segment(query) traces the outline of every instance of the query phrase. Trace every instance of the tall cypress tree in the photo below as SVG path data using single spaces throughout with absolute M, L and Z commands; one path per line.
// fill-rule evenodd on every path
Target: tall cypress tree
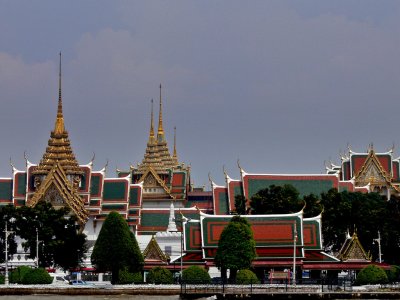
M 221 275 L 223 279 L 226 279 L 226 272 L 228 268 L 230 271 L 230 281 L 235 282 L 237 271 L 243 269 L 247 269 L 251 267 L 252 262 L 256 256 L 254 237 L 250 225 L 246 219 L 239 216 L 234 216 L 228 225 L 221 234 L 215 259 L 215 263 L 217 267 L 221 268 Z
M 91 258 L 92 263 L 100 271 L 112 271 L 112 279 L 111 283 L 115 284 L 119 282 L 119 271 L 127 268 L 131 272 L 137 272 L 142 270 L 144 261 L 134 234 L 130 231 L 127 223 L 119 213 L 115 212 L 111 212 L 106 219 L 99 234 L 98 238 L 95 244 Z

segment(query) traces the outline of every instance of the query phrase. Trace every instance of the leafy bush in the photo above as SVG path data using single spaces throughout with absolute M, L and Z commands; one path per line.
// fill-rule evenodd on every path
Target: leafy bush
M 184 270 L 182 276 L 183 282 L 188 283 L 192 283 L 207 284 L 211 282 L 211 280 L 210 276 L 207 271 L 203 268 L 198 266 L 190 266 L 190 267 Z
M 53 279 L 44 268 L 36 268 L 36 269 L 32 269 L 28 272 L 25 275 L 22 279 L 22 283 L 25 284 L 48 284 L 52 283 Z
M 250 270 L 246 269 L 239 271 L 236 278 L 236 283 L 239 284 L 255 284 L 259 283 L 259 281 L 255 273 Z
M 9 278 L 10 283 L 13 283 L 22 284 L 24 276 L 31 271 L 32 271 L 32 268 L 28 266 L 20 266 L 11 272 Z
M 398 266 L 391 266 L 391 268 L 390 270 L 386 270 L 386 272 L 389 282 L 397 282 L 399 280 L 400 272 L 400 267 Z
M 0 284 L 5 284 L 5 279 L 4 275 L 0 275 Z
M 143 283 L 143 277 L 141 272 L 137 272 L 132 274 L 133 276 L 133 280 L 135 281 L 132 281 L 136 284 L 141 283 Z
M 124 269 L 119 271 L 118 285 L 119 284 L 132 284 L 134 281 L 134 277 L 132 273 L 130 273 L 126 268 Z
M 173 277 L 172 273 L 168 270 L 164 268 L 158 267 L 153 267 L 149 272 L 147 276 L 147 282 L 149 283 L 162 284 L 172 284 L 173 282 Z
M 385 271 L 381 268 L 375 265 L 369 265 L 360 271 L 356 279 L 356 284 L 358 285 L 373 284 L 381 284 L 388 283 L 388 278 Z

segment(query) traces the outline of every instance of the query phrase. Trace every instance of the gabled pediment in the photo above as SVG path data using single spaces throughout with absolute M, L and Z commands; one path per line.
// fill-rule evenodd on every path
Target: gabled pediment
M 343 261 L 371 261 L 371 255 L 368 253 L 366 253 L 363 247 L 360 242 L 356 233 L 354 233 L 352 237 L 348 236 L 339 253 L 337 256 L 337 258 Z
M 68 180 L 67 176 L 61 166 L 57 162 L 47 175 L 34 194 L 27 202 L 27 206 L 33 207 L 40 201 L 50 202 L 53 206 L 58 207 L 65 206 L 69 207 L 76 216 L 80 224 L 86 224 L 88 217 L 88 213 L 84 206 L 83 199 L 79 196 L 78 192 L 71 182 Z
M 168 196 L 172 199 L 174 199 L 174 198 L 171 194 L 171 190 L 169 189 L 165 183 L 159 176 L 152 167 L 148 167 L 148 168 L 141 177 L 139 181 L 139 182 L 143 182 L 143 186 L 145 191 L 148 189 L 152 189 L 152 188 L 161 190 L 162 191 Z
M 147 260 L 157 261 L 164 262 L 168 262 L 169 256 L 164 253 L 159 246 L 157 242 L 153 236 L 143 253 L 144 259 Z
M 385 170 L 382 166 L 378 159 L 373 150 L 371 150 L 364 164 L 360 170 L 355 176 L 355 182 L 357 186 L 364 186 L 369 184 L 374 185 L 391 185 L 391 181 L 390 176 Z

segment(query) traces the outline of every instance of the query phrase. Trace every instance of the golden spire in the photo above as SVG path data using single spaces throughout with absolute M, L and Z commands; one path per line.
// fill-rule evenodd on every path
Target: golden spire
M 157 138 L 159 142 L 164 141 L 165 138 L 164 137 L 163 123 L 162 118 L 162 102 L 161 91 L 162 87 L 160 83 L 160 92 L 159 109 L 159 118 L 158 123 L 159 121 L 158 128 Z
M 176 145 L 176 125 L 174 128 L 174 144 L 173 157 L 176 161 L 177 158 L 177 154 Z
M 149 143 L 154 143 L 155 141 L 154 127 L 153 124 L 154 123 L 153 118 L 154 120 L 153 115 L 153 99 L 151 99 L 151 122 L 149 138 Z
M 50 138 L 45 152 L 39 164 L 33 172 L 34 175 L 46 175 L 50 172 L 54 165 L 59 164 L 67 175 L 78 175 L 82 177 L 83 173 L 76 159 L 69 141 L 68 133 L 65 129 L 62 108 L 61 83 L 61 54 L 60 52 L 59 75 L 59 94 L 57 114 L 54 131 L 51 131 Z
M 65 131 L 63 114 L 62 109 L 62 97 L 61 78 L 61 51 L 59 54 L 60 58 L 59 59 L 59 92 L 58 105 L 57 116 L 55 124 L 54 134 L 57 135 L 61 135 Z

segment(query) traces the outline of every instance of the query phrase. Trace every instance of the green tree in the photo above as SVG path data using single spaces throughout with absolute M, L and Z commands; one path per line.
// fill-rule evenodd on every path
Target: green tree
M 48 273 L 45 269 L 41 268 L 34 268 L 36 269 L 32 269 L 26 273 L 22 279 L 22 283 L 25 284 L 51 284 L 53 280 L 53 279 Z
M 183 275 L 182 276 L 183 282 L 187 283 L 198 284 L 207 284 L 211 282 L 211 279 L 209 273 L 204 268 L 194 265 L 193 265 L 183 271 Z
M 236 195 L 235 198 L 235 213 L 239 215 L 245 215 L 247 213 L 246 210 L 246 198 L 242 195 Z
M 237 278 L 236 283 L 239 284 L 257 284 L 260 282 L 257 277 L 255 273 L 250 270 L 246 269 L 242 270 L 240 270 L 237 275 Z
M 215 258 L 215 263 L 217 267 L 221 268 L 221 273 L 224 280 L 226 279 L 226 272 L 228 268 L 230 271 L 230 279 L 233 283 L 236 279 L 237 270 L 250 268 L 252 262 L 256 256 L 254 237 L 250 225 L 246 219 L 239 216 L 234 216 L 231 220 L 228 225 L 223 231 L 219 239 L 217 252 Z
M 16 221 L 16 234 L 26 241 L 23 244 L 24 250 L 29 252 L 29 258 L 36 258 L 36 238 L 38 232 L 39 248 L 39 266 L 43 267 L 56 266 L 65 270 L 71 268 L 79 266 L 83 261 L 86 250 L 86 235 L 78 231 L 77 220 L 75 216 L 70 214 L 70 209 L 66 207 L 55 209 L 50 203 L 40 202 L 34 207 L 30 207 L 24 206 L 17 209 L 15 213 Z
M 102 227 L 94 247 L 91 259 L 92 263 L 100 271 L 112 271 L 112 284 L 115 284 L 119 282 L 119 271 L 126 268 L 129 272 L 134 273 L 142 270 L 144 262 L 143 257 L 141 253 L 134 234 L 130 231 L 127 223 L 119 213 L 115 212 L 111 212 L 107 217 Z
M 22 284 L 24 276 L 32 270 L 32 268 L 28 266 L 20 266 L 15 269 L 10 273 L 10 277 L 9 279 L 10 283 L 13 283 Z
M 251 197 L 250 206 L 251 214 L 284 214 L 296 212 L 302 209 L 302 207 L 305 205 L 299 196 L 299 192 L 291 185 L 287 184 L 286 185 L 280 186 L 271 185 L 270 187 L 263 189 L 259 191 Z
M 369 265 L 361 270 L 357 276 L 356 280 L 356 284 L 358 285 L 373 284 L 383 284 L 388 283 L 388 279 L 387 275 L 383 269 L 375 265 Z
M 145 280 L 149 283 L 160 284 L 172 284 L 173 282 L 173 276 L 171 272 L 167 269 L 160 267 L 153 267 L 149 272 L 147 276 L 147 280 Z

